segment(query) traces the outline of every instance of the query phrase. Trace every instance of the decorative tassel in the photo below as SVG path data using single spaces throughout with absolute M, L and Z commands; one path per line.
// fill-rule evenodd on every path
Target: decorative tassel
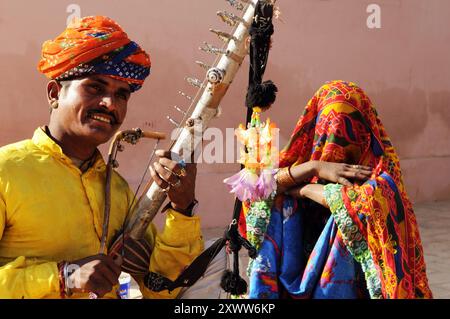
M 249 258 L 255 258 L 257 254 L 256 248 L 252 246 L 248 240 L 244 238 L 239 234 L 235 224 L 231 224 L 233 225 L 225 233 L 225 237 L 228 241 L 228 246 L 229 250 L 233 253 L 233 271 L 228 270 L 224 271 L 221 281 L 221 286 L 223 290 L 234 295 L 244 295 L 247 291 L 247 284 L 245 280 L 240 276 L 239 271 L 239 251 L 243 245 L 248 251 Z
M 278 90 L 277 86 L 270 80 L 269 80 L 259 84 L 253 85 L 249 87 L 246 98 L 246 104 L 247 108 L 260 107 L 264 109 L 268 108 L 275 102 L 276 98 L 276 94 Z
M 246 281 L 237 274 L 229 270 L 226 270 L 223 275 L 221 281 L 221 286 L 223 290 L 234 295 L 241 295 L 246 293 L 247 291 L 247 285 Z

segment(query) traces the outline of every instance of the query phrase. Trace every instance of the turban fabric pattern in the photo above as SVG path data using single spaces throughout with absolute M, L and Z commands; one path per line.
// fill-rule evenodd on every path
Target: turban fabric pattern
M 70 80 L 84 76 L 97 74 L 109 76 L 128 83 L 132 91 L 140 89 L 145 79 L 150 73 L 151 64 L 149 55 L 137 44 L 129 39 L 127 35 L 118 24 L 108 17 L 98 16 L 90 16 L 75 20 L 55 39 L 46 41 L 42 46 L 42 57 L 38 64 L 38 70 L 51 79 L 62 80 Z

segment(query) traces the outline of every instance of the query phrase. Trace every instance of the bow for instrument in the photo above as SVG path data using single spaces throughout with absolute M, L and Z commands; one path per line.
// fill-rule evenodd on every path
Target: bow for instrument
M 123 141 L 134 145 L 142 138 L 156 139 L 158 141 L 166 138 L 165 134 L 160 132 L 144 131 L 138 128 L 138 129 L 119 131 L 115 134 L 110 145 L 108 153 L 108 158 L 106 170 L 105 191 L 105 201 L 103 219 L 102 231 L 99 254 L 107 253 L 106 248 L 108 233 L 110 215 L 111 201 L 111 183 L 113 168 L 118 168 L 117 153 L 124 150 L 122 143 Z M 98 299 L 97 293 L 89 292 L 89 299 Z M 124 246 L 123 238 L 122 240 L 122 245 L 120 245 L 122 250 Z M 113 251 L 112 255 L 117 254 L 117 251 Z M 136 192 L 138 192 L 139 186 Z M 150 159 L 153 157 L 153 154 Z M 130 206 L 131 208 L 132 202 Z
M 123 151 L 123 146 L 120 142 L 124 141 L 130 144 L 134 145 L 142 138 L 147 138 L 159 140 L 167 138 L 165 134 L 160 132 L 147 131 L 143 131 L 139 128 L 131 130 L 118 131 L 114 136 L 109 148 L 107 165 L 106 170 L 105 193 L 104 218 L 103 223 L 100 249 L 100 253 L 106 253 L 106 242 L 108 233 L 111 202 L 111 181 L 113 168 L 118 168 L 118 163 L 116 159 L 118 151 Z

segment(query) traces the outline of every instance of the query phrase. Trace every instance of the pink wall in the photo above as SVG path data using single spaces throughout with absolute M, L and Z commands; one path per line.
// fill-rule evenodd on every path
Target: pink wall
M 447 14 L 450 10 L 450 2 L 446 0 L 280 0 L 283 21 L 278 21 L 266 77 L 275 81 L 280 89 L 277 102 L 268 115 L 282 128 L 280 141 L 284 144 L 309 98 L 325 80 L 344 79 L 356 82 L 368 92 L 374 102 L 400 156 L 408 191 L 414 202 L 450 198 L 450 77 L 450 30 Z M 202 70 L 193 63 L 197 59 L 211 64 L 214 58 L 197 49 L 204 40 L 219 45 L 218 39 L 207 31 L 211 27 L 230 31 L 214 14 L 220 9 L 232 10 L 224 0 L 105 1 L 48 1 L 0 0 L 0 69 L 2 73 L 0 80 L 1 109 L 0 122 L 0 145 L 31 137 L 34 128 L 48 122 L 48 108 L 45 98 L 45 78 L 35 70 L 42 42 L 57 35 L 63 30 L 68 14 L 65 9 L 73 2 L 80 6 L 82 16 L 99 14 L 111 16 L 122 25 L 132 39 L 140 43 L 152 56 L 152 74 L 142 90 L 133 96 L 124 128 L 135 127 L 166 131 L 173 129 L 165 118 L 168 114 L 177 117 L 172 105 L 187 106 L 186 101 L 176 93 L 181 90 L 194 95 L 196 91 L 184 82 L 184 76 L 204 77 Z M 221 226 L 229 222 L 234 198 L 228 194 L 222 183 L 222 179 L 233 174 L 240 168 L 237 164 L 200 164 L 199 168 L 197 196 L 200 202 L 200 212 L 205 226 Z M 222 104 L 223 116 L 211 124 L 223 130 L 228 127 L 234 127 L 244 120 L 243 104 L 246 88 L 248 63 L 245 62 Z M 153 144 L 148 140 L 135 147 L 127 147 L 126 152 L 121 154 L 119 170 L 134 187 L 138 183 Z M 381 7 L 381 29 L 368 29 L 366 7 L 374 2 Z

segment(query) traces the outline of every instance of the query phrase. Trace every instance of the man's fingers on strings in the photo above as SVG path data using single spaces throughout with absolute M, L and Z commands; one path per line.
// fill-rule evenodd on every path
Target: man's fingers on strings
M 171 171 L 179 177 L 183 176 L 182 177 L 186 176 L 186 169 L 176 162 L 164 157 L 162 157 L 159 159 L 159 163 L 166 168 Z
M 165 181 L 170 184 L 174 184 L 178 183 L 179 179 L 179 177 L 177 176 L 169 170 L 162 166 L 159 162 L 155 162 L 154 164 L 154 168 L 157 174 Z
M 159 157 L 164 157 L 169 159 L 170 160 L 180 163 L 182 160 L 183 159 L 182 156 L 174 152 L 170 151 L 162 150 L 163 149 L 159 149 L 155 151 L 155 155 Z
M 159 157 L 166 157 L 170 159 L 172 159 L 171 154 L 171 152 L 170 151 L 166 151 L 161 149 L 159 149 L 155 151 L 155 155 Z
M 164 189 L 168 188 L 169 184 L 165 181 L 156 173 L 154 168 L 150 166 L 150 173 L 153 179 L 157 184 L 160 188 Z

